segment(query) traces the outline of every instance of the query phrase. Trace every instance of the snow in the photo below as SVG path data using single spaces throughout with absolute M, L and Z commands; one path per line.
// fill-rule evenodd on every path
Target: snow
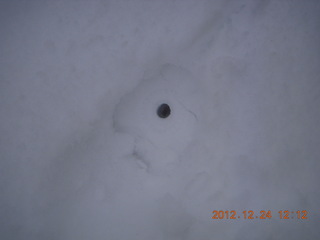
M 183 1 L 97 1 L 29 1 L 1 1 L 0 15 L 0 239 L 159 239 L 316 239 L 320 238 L 319 221 L 320 195 L 319 191 L 320 101 L 320 5 L 319 1 L 260 0 L 228 1 L 191 0 Z M 257 216 L 263 210 L 271 210 L 273 217 L 269 219 L 211 219 L 213 210 L 235 210 L 240 217 L 242 211 L 254 210 Z M 279 219 L 279 210 L 308 211 L 308 219 Z M 167 118 L 159 118 L 157 108 L 164 103 L 170 106 L 171 112 Z
M 143 80 L 133 91 L 124 96 L 116 107 L 114 117 L 114 127 L 117 132 L 121 132 L 129 134 L 134 140 L 132 152 L 148 170 L 156 171 L 164 168 L 180 155 L 191 142 L 200 117 L 198 106 L 201 106 L 201 102 L 199 86 L 190 73 L 185 70 L 168 64 L 163 66 L 158 74 L 150 79 Z M 158 116 L 157 111 L 162 104 L 166 104 L 170 110 L 169 116 L 164 118 Z

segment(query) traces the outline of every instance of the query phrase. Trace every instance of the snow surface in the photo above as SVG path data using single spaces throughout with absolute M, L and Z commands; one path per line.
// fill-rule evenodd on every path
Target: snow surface
M 320 177 L 320 2 L 316 0 L 249 0 L 123 1 L 3 0 L 0 6 L 0 239 L 78 239 L 108 240 L 125 239 L 183 240 L 232 239 L 320 239 L 320 194 L 319 189 Z M 243 210 L 272 210 L 273 219 L 229 219 L 211 220 L 213 210 L 236 210 L 239 216 Z M 308 210 L 308 219 L 278 219 L 279 210 Z M 172 110 L 168 118 L 158 118 L 157 109 L 161 103 L 168 103 Z

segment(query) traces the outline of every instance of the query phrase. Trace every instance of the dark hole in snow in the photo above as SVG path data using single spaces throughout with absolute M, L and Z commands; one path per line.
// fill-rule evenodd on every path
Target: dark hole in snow
M 160 118 L 166 118 L 170 115 L 171 111 L 171 110 L 168 104 L 161 104 L 158 108 L 157 113 Z

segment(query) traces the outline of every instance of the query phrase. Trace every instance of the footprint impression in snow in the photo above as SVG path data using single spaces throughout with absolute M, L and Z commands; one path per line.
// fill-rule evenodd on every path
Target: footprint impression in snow
M 114 117 L 114 127 L 116 131 L 126 134 L 133 139 L 132 153 L 130 157 L 137 162 L 139 166 L 153 172 L 162 171 L 168 168 L 168 166 L 175 164 L 180 155 L 192 141 L 196 127 L 199 123 L 199 113 L 201 94 L 197 82 L 187 70 L 170 64 L 165 64 L 157 75 L 149 79 L 144 80 L 129 93 L 123 97 L 115 108 Z

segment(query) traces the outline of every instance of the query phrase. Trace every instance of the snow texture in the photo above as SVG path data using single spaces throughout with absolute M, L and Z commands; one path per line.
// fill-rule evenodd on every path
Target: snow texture
M 166 64 L 161 69 L 159 74 L 151 79 L 145 80 L 141 83 L 131 92 L 124 96 L 120 103 L 116 107 L 114 118 L 114 127 L 116 131 L 126 133 L 134 138 L 134 143 L 132 153 L 149 170 L 159 171 L 164 169 L 168 163 L 174 162 L 192 140 L 196 127 L 199 122 L 198 106 L 201 106 L 201 92 L 197 83 L 187 71 L 172 65 Z M 162 118 L 157 115 L 157 110 L 163 103 L 168 105 L 171 110 L 168 118 Z
M 129 239 L 135 240 L 288 239 L 320 239 L 320 194 L 319 190 L 320 178 L 320 2 L 316 0 L 217 0 L 135 1 L 113 0 L 72 1 L 4 0 L 0 2 L 0 239 L 104 240 Z M 211 219 L 213 210 L 235 210 L 240 217 L 243 211 L 253 210 L 257 216 L 261 210 L 272 211 L 272 219 Z M 279 219 L 279 210 L 299 211 L 308 210 L 307 219 Z M 160 104 L 168 104 L 171 110 L 167 117 L 159 117 L 157 112 Z

